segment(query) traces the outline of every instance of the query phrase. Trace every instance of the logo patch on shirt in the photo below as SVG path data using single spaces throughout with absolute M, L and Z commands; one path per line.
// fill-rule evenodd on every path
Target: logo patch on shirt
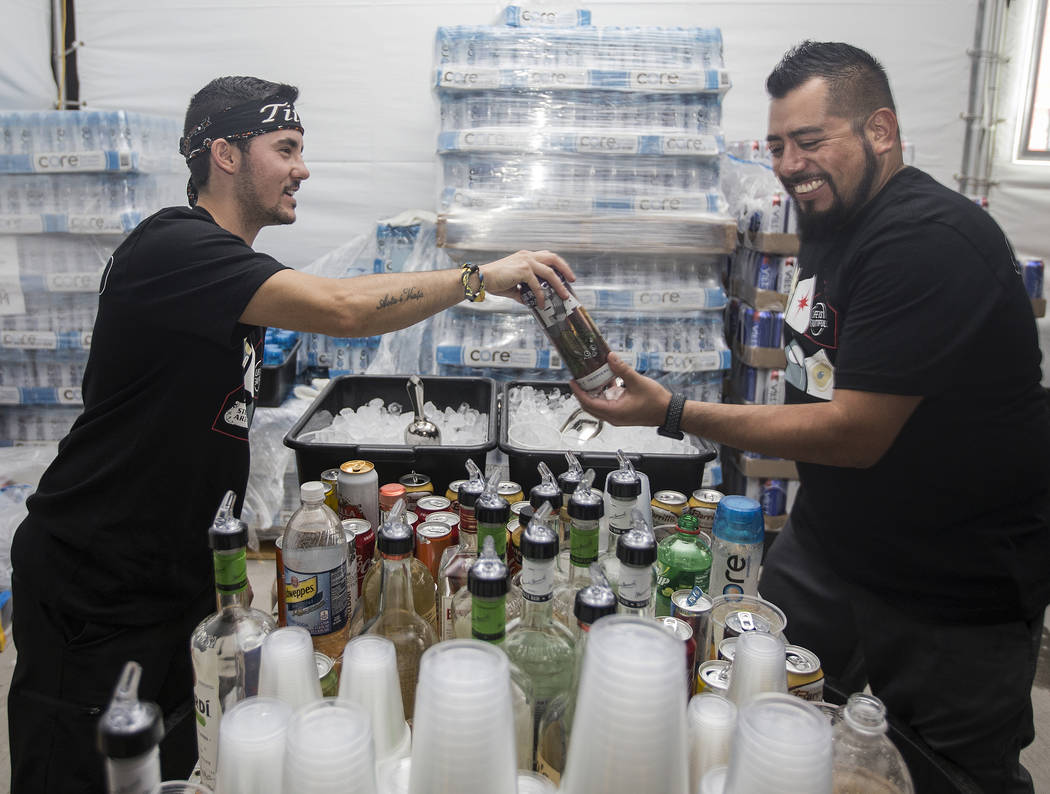
M 217 432 L 246 441 L 254 413 L 254 400 L 261 382 L 261 368 L 262 360 L 250 338 L 244 338 L 242 342 L 241 383 L 225 397 L 222 407 L 211 428 Z

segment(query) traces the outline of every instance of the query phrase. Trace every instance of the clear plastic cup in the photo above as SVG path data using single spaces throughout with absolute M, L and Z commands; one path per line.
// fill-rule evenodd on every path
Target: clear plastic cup
M 703 776 L 698 790 L 700 794 L 727 794 L 730 790 L 726 788 L 727 775 L 728 771 L 727 766 L 718 766 L 710 770 Z
M 202 784 L 194 783 L 187 781 L 163 781 L 151 790 L 150 794 L 213 794 L 212 790 Z
M 288 703 L 271 697 L 252 697 L 241 701 L 223 715 L 219 728 L 219 742 L 216 789 L 224 794 L 281 794 L 284 756 L 287 728 L 293 709 Z
M 510 679 L 509 660 L 499 648 L 480 641 L 464 639 L 443 642 L 429 648 L 422 656 L 415 706 L 410 784 L 412 794 L 455 790 L 458 794 L 513 794 L 516 790 L 516 755 Z
M 730 671 L 728 697 L 739 707 L 746 705 L 753 697 L 764 692 L 787 692 L 787 678 L 784 642 L 779 636 L 750 630 L 737 639 L 735 656 Z
M 725 792 L 755 792 L 774 791 L 780 794 L 830 794 L 832 790 L 832 737 L 831 726 L 823 714 L 813 705 L 793 696 L 779 693 L 765 693 L 755 697 L 740 712 L 731 752 Z
M 377 763 L 377 782 L 378 794 L 408 794 L 409 790 L 411 770 L 411 757 L 394 759 Z
M 595 623 L 589 635 L 573 725 L 573 738 L 560 791 L 570 794 L 599 791 L 605 794 L 633 794 L 638 791 L 658 791 L 664 794 L 686 794 L 688 783 L 684 688 L 680 685 L 685 652 L 683 644 L 654 621 L 628 616 L 610 616 Z
M 537 773 L 528 771 L 519 771 L 517 778 L 517 790 L 518 794 L 553 794 L 558 791 L 557 786 L 547 778 Z
M 690 699 L 687 710 L 687 718 L 690 746 L 690 791 L 697 791 L 705 775 L 714 768 L 728 764 L 733 733 L 736 727 L 738 712 L 736 705 L 726 697 L 713 693 L 702 693 Z
M 411 733 L 405 718 L 397 667 L 396 648 L 391 640 L 377 635 L 362 635 L 347 643 L 343 656 L 343 663 L 338 700 L 360 704 L 370 714 L 377 762 L 409 756 L 411 747 Z
M 278 698 L 291 705 L 293 709 L 322 700 L 322 695 L 311 636 L 304 627 L 284 627 L 271 632 L 263 642 L 260 665 L 259 696 Z
M 348 781 L 353 781 L 355 794 L 376 794 L 376 769 L 370 718 L 367 712 L 358 704 L 341 702 L 334 698 L 327 698 L 304 706 L 295 711 L 288 725 L 283 774 L 284 791 L 309 791 L 315 794 L 343 793 L 347 791 Z

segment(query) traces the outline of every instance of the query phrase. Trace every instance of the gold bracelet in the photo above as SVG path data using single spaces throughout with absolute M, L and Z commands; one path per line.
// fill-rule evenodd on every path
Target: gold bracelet
M 468 262 L 461 266 L 461 280 L 464 290 L 464 299 L 470 302 L 478 302 L 485 300 L 485 293 L 484 278 L 483 274 L 480 270 L 479 266 Z M 478 280 L 478 290 L 472 289 L 469 284 L 471 277 L 476 275 Z

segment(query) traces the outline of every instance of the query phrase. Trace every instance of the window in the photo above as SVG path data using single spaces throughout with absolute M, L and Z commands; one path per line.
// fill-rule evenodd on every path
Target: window
M 1036 22 L 1032 38 L 1031 63 L 1021 121 L 1018 151 L 1018 160 L 1033 160 L 1050 162 L 1050 20 L 1047 13 L 1048 0 L 1041 0 L 1037 3 Z

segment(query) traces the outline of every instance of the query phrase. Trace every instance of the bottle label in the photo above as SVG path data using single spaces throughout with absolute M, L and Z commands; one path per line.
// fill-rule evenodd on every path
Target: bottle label
M 505 635 L 506 618 L 505 607 L 506 596 L 502 596 L 494 598 L 472 598 L 471 615 L 471 632 L 474 639 L 490 642 L 501 642 Z
M 502 560 L 506 561 L 507 541 L 507 532 L 505 524 L 477 524 L 478 546 L 479 550 L 484 548 L 485 537 L 492 537 L 494 542 L 495 551 Z
M 724 542 L 716 539 L 714 543 L 710 582 L 711 597 L 722 595 L 730 596 L 745 594 L 754 595 L 757 591 L 757 582 L 762 553 L 762 544 L 757 544 L 753 546 Z
M 522 560 L 521 581 L 522 596 L 526 601 L 541 602 L 549 601 L 552 597 L 555 580 L 555 560 L 534 561 L 526 558 Z
M 609 498 L 609 511 L 607 515 L 610 531 L 617 535 L 622 534 L 631 529 L 632 525 L 632 518 L 631 513 L 637 504 L 637 500 Z
M 660 560 L 657 564 L 657 603 L 659 608 L 663 610 L 660 614 L 670 614 L 670 599 L 675 591 L 685 589 L 691 590 L 694 586 L 699 586 L 706 593 L 710 583 L 711 569 L 694 570 L 677 569 Z
M 640 567 L 621 564 L 620 569 L 620 580 L 617 592 L 617 601 L 625 607 L 638 609 L 646 607 L 650 602 L 652 594 L 652 570 L 651 566 Z
M 614 376 L 611 369 L 607 363 L 604 363 L 593 372 L 576 378 L 577 382 L 584 391 L 592 391 L 614 379 Z
M 597 524 L 594 528 L 581 528 L 574 524 L 570 528 L 570 561 L 572 565 L 579 567 L 587 567 L 593 562 L 597 560 L 599 555 L 599 532 Z
M 246 562 L 246 552 L 242 549 L 237 553 L 213 553 L 216 587 L 222 594 L 233 594 L 242 592 L 248 587 L 248 580 Z
M 205 786 L 214 787 L 216 774 L 218 742 L 218 728 L 222 713 L 221 703 L 218 694 L 218 679 L 217 670 L 203 669 L 195 668 L 194 694 L 199 764 L 202 782 Z M 214 667 L 214 661 L 209 660 L 208 668 Z
M 441 640 L 448 640 L 455 639 L 454 622 L 454 595 L 447 595 L 441 597 L 441 606 L 442 618 L 440 628 L 440 636 Z
M 298 572 L 285 565 L 284 576 L 287 624 L 291 626 L 302 626 L 315 636 L 330 634 L 341 629 L 346 625 L 348 614 L 348 594 L 345 558 L 338 566 L 327 571 L 315 572 Z

